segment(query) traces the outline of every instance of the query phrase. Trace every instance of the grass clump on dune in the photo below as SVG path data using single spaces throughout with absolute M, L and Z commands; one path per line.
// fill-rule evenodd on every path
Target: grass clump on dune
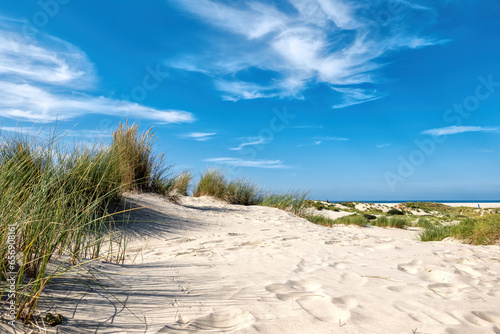
M 168 177 L 164 176 L 160 177 L 154 177 L 151 181 L 151 191 L 162 195 L 174 202 L 178 202 L 179 196 L 188 196 L 188 191 L 192 176 L 189 171 L 184 171 L 179 174 L 175 174 Z
M 416 226 L 424 228 L 432 228 L 436 226 L 434 223 L 429 220 L 425 218 L 422 217 L 417 220 Z
M 257 205 L 261 203 L 263 196 L 261 191 L 255 184 L 250 181 L 243 179 L 237 179 L 228 183 L 226 188 L 224 197 L 227 202 L 232 204 L 249 205 Z
M 320 215 L 305 214 L 301 216 L 301 217 L 315 224 L 330 227 L 335 224 L 337 224 L 336 220 L 325 217 Z
M 402 217 L 394 217 L 380 216 L 374 221 L 374 225 L 381 227 L 389 227 L 398 228 L 402 229 L 410 225 L 410 222 L 406 219 Z
M 191 173 L 189 171 L 185 171 L 181 173 L 172 178 L 173 182 L 172 190 L 179 194 L 180 195 L 184 196 L 188 196 L 188 191 L 189 187 L 192 177 Z
M 268 206 L 290 211 L 296 214 L 301 213 L 305 207 L 305 203 L 307 198 L 307 193 L 299 192 L 291 192 L 285 193 L 271 192 L 265 193 L 253 182 L 243 178 L 231 179 L 221 170 L 216 168 L 212 168 L 204 172 L 201 176 L 195 187 L 193 194 L 194 197 L 205 196 L 211 196 L 225 201 L 231 204 L 248 205 L 257 205 Z
M 220 199 L 224 199 L 224 195 L 227 188 L 227 182 L 225 174 L 221 170 L 217 169 L 209 169 L 202 174 L 197 184 L 193 193 L 193 197 L 208 196 L 212 196 Z
M 303 212 L 306 206 L 306 202 L 308 194 L 305 192 L 295 191 L 291 191 L 287 193 L 282 193 L 272 192 L 265 195 L 259 205 L 273 207 L 289 211 L 300 216 Z
M 365 226 L 369 223 L 368 219 L 362 215 L 354 214 L 355 215 L 350 215 L 339 218 L 334 221 L 338 224 L 351 225 Z
M 334 204 L 326 203 L 320 201 L 306 200 L 305 203 L 305 205 L 309 207 L 314 207 L 317 211 L 326 210 L 336 211 L 336 212 L 340 211 Z
M 225 173 L 219 169 L 209 169 L 202 174 L 197 184 L 193 193 L 193 197 L 206 196 L 211 196 L 225 201 L 231 204 L 248 205 L 257 205 L 261 203 L 263 196 L 261 190 L 252 182 L 243 178 L 231 180 L 229 180 Z
M 125 189 L 137 191 L 154 190 L 154 185 L 162 180 L 166 170 L 162 165 L 163 155 L 154 156 L 153 147 L 156 141 L 152 128 L 139 134 L 138 125 L 129 125 L 128 122 L 124 124 L 120 123 L 113 133 L 113 140 L 110 149 L 110 154 L 119 162 L 117 171 L 121 179 L 121 184 Z
M 0 221 L 0 258 L 7 259 L 10 255 L 13 261 L 0 261 L 0 269 L 4 288 L 10 271 L 15 273 L 16 285 L 16 296 L 15 305 L 17 318 L 30 319 L 44 288 L 54 277 L 62 275 L 74 266 L 87 260 L 112 256 L 102 252 L 104 243 L 111 245 L 116 238 L 112 233 L 113 221 L 111 207 L 118 203 L 125 190 L 149 190 L 155 178 L 162 179 L 160 159 L 152 154 L 153 137 L 151 131 L 139 134 L 136 126 L 120 125 L 113 135 L 113 143 L 108 147 L 66 150 L 54 134 L 51 138 L 13 135 L 5 138 L 0 149 Z
M 491 215 L 473 219 L 471 218 L 461 221 L 456 224 L 444 225 L 431 225 L 425 228 L 425 229 L 420 235 L 421 241 L 439 241 L 444 239 L 450 237 L 462 240 L 467 243 L 479 245 L 498 244 L 500 243 L 500 215 L 498 214 Z

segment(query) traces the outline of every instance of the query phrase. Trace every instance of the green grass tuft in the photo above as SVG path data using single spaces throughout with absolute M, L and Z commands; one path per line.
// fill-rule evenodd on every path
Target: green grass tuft
M 264 195 L 261 201 L 260 205 L 278 208 L 283 210 L 287 210 L 295 214 L 300 216 L 304 211 L 306 207 L 306 203 L 308 195 L 307 192 L 291 191 L 287 193 L 280 193 L 272 192 Z
M 330 227 L 335 224 L 337 224 L 337 221 L 320 215 L 305 214 L 301 216 L 302 218 L 306 219 L 311 222 L 320 225 Z
M 231 180 L 227 177 L 225 173 L 219 169 L 209 169 L 202 174 L 195 188 L 193 195 L 194 197 L 205 196 L 211 196 L 225 201 L 231 204 L 246 205 L 257 205 L 261 203 L 264 197 L 261 190 L 252 182 L 243 178 Z
M 353 215 L 345 216 L 337 219 L 335 220 L 337 224 L 351 225 L 366 226 L 368 223 L 368 219 L 362 215 L 355 214 Z
M 154 141 L 152 130 L 139 134 L 136 125 L 120 124 L 113 134 L 113 141 L 110 147 L 96 147 L 89 149 L 74 149 L 70 152 L 62 146 L 56 134 L 49 138 L 16 135 L 5 137 L 0 150 L 0 239 L 0 258 L 7 259 L 9 255 L 14 255 L 17 261 L 13 264 L 17 278 L 16 285 L 17 295 L 16 304 L 17 316 L 28 320 L 33 313 L 43 290 L 53 277 L 60 275 L 85 260 L 111 256 L 102 252 L 104 242 L 113 245 L 113 240 L 124 241 L 114 236 L 112 210 L 120 200 L 124 190 L 148 190 L 156 180 L 163 180 L 161 158 L 154 156 L 152 148 Z M 0 269 L 3 277 L 12 269 L 7 261 L 0 261 Z M 49 261 L 56 259 L 62 265 L 49 267 Z M 9 237 L 14 241 L 11 248 L 6 247 Z M 123 249 L 123 243 L 117 249 Z
M 470 218 L 463 220 L 456 224 L 443 226 L 444 225 L 435 225 L 427 226 L 423 232 L 419 235 L 422 241 L 439 241 L 445 238 L 450 237 L 456 238 L 465 241 L 463 242 L 479 245 L 499 244 L 500 240 L 500 214 L 493 214 L 478 218 Z
M 225 199 L 225 194 L 228 184 L 225 174 L 221 170 L 217 169 L 209 169 L 202 174 L 197 184 L 193 193 L 193 197 L 208 196 L 212 196 L 221 199 Z

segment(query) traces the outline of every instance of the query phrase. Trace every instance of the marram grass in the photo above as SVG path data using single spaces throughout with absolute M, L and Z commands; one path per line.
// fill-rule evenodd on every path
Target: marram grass
M 260 205 L 264 197 L 260 188 L 255 185 L 252 181 L 243 178 L 231 179 L 227 176 L 225 172 L 220 169 L 213 168 L 207 170 L 200 176 L 193 193 L 193 197 L 206 196 L 211 196 L 225 201 L 231 204 L 248 205 Z
M 63 149 L 55 135 L 49 138 L 14 135 L 3 139 L 0 149 L 0 240 L 0 258 L 7 259 L 10 251 L 17 257 L 12 267 L 7 261 L 0 261 L 3 287 L 0 297 L 5 297 L 8 272 L 15 272 L 17 294 L 15 302 L 17 317 L 28 321 L 33 313 L 44 288 L 52 278 L 62 274 L 73 266 L 77 266 L 83 261 L 111 256 L 102 252 L 103 248 L 123 251 L 123 238 L 113 235 L 113 215 L 110 207 L 119 201 L 123 192 L 129 190 L 149 190 L 155 182 L 169 183 L 165 180 L 160 157 L 153 155 L 154 136 L 150 130 L 140 134 L 136 125 L 120 124 L 114 133 L 111 146 L 92 149 L 75 149 L 69 153 Z M 13 241 L 13 249 L 6 247 L 10 236 Z M 50 265 L 56 258 L 61 265 L 54 267 Z M 183 178 L 181 189 L 185 188 L 186 177 Z M 104 243 L 110 243 L 110 247 L 103 247 Z M 119 245 L 115 246 L 113 240 L 118 240 Z

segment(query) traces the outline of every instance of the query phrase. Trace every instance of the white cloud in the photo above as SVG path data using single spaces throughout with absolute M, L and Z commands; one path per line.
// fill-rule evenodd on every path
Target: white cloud
M 0 76 L 15 82 L 23 82 L 26 80 L 49 84 L 60 85 L 64 85 L 68 87 L 87 88 L 91 86 L 95 81 L 94 68 L 84 53 L 72 44 L 50 36 L 41 37 L 45 45 L 40 45 L 40 43 L 22 35 L 11 31 L 2 30 L 0 36 Z
M 500 127 L 492 127 L 470 126 L 449 126 L 451 127 L 436 128 L 423 131 L 422 130 L 422 134 L 434 135 L 435 136 L 450 135 L 462 133 L 473 132 L 486 132 L 499 131 Z
M 392 146 L 392 143 L 388 143 L 384 144 L 380 144 L 375 146 L 380 149 L 383 148 L 389 147 Z
M 291 168 L 285 165 L 279 160 L 247 160 L 236 158 L 232 158 L 224 157 L 222 158 L 217 158 L 205 159 L 204 161 L 208 162 L 212 162 L 229 165 L 237 167 L 248 167 L 257 168 L 274 169 L 278 169 Z
M 318 136 L 313 138 L 316 140 L 325 141 L 349 141 L 349 139 L 347 138 L 342 137 L 328 136 Z
M 210 139 L 213 139 L 213 136 L 217 134 L 214 132 L 209 133 L 205 132 L 195 132 L 185 135 L 183 137 L 192 138 L 197 141 L 206 141 Z
M 149 120 L 153 120 L 162 123 L 175 123 L 192 122 L 194 118 L 191 113 L 185 111 L 175 110 L 161 110 L 150 108 L 131 102 L 101 97 L 95 97 L 85 94 L 80 93 L 66 94 L 54 94 L 45 89 L 28 84 L 19 84 L 0 81 L 0 116 L 16 119 L 44 123 L 66 120 L 83 116 L 87 114 L 98 114 L 122 117 L 127 117 L 134 118 L 138 117 Z
M 320 145 L 322 142 L 323 141 L 314 141 L 315 145 Z
M 354 88 L 348 88 L 332 87 L 332 89 L 343 94 L 342 97 L 343 102 L 339 104 L 333 105 L 332 108 L 336 109 L 343 108 L 354 105 L 376 100 L 381 98 L 385 96 L 385 94 L 381 94 L 374 90 L 370 90 Z
M 19 23 L 2 19 L 0 23 L 0 116 L 18 120 L 45 123 L 61 120 L 68 120 L 90 114 L 97 114 L 121 117 L 139 118 L 155 121 L 161 123 L 177 123 L 190 122 L 195 119 L 191 113 L 180 110 L 165 110 L 146 107 L 133 102 L 92 95 L 81 91 L 95 88 L 96 77 L 94 67 L 90 62 L 85 53 L 73 45 L 50 35 L 38 34 L 36 40 L 17 33 L 11 25 Z
M 182 0 L 178 3 L 191 12 L 212 24 L 231 31 L 245 36 L 249 39 L 253 39 L 262 37 L 274 31 L 280 26 L 285 24 L 287 17 L 274 8 L 257 2 L 249 2 L 244 6 L 237 8 L 213 1 L 205 0 Z
M 6 132 L 16 133 L 35 136 L 38 137 L 47 138 L 51 136 L 57 135 L 58 138 L 66 138 L 70 137 L 81 138 L 107 138 L 112 136 L 112 133 L 109 131 L 89 130 L 61 129 L 57 128 L 39 127 L 0 127 L 0 133 L 5 131 Z
M 288 126 L 288 128 L 297 129 L 306 129 L 315 128 L 322 129 L 323 127 L 324 126 L 310 125 L 300 125 L 296 126 Z
M 196 15 L 204 21 L 219 28 L 225 37 L 215 41 L 204 54 L 197 56 L 190 55 L 167 61 L 170 66 L 186 70 L 202 72 L 211 76 L 225 100 L 236 101 L 242 99 L 248 99 L 292 96 L 296 98 L 302 98 L 301 93 L 312 84 L 327 83 L 342 97 L 342 102 L 333 107 L 340 108 L 375 100 L 386 95 L 375 89 L 359 88 L 358 84 L 373 84 L 377 82 L 375 71 L 383 65 L 379 60 L 381 56 L 403 49 L 418 48 L 445 43 L 446 41 L 420 34 L 426 29 L 421 20 L 415 21 L 418 15 L 434 18 L 434 12 L 417 1 L 398 1 L 403 10 L 397 15 L 391 16 L 383 27 L 384 33 L 379 33 L 382 28 L 375 14 L 380 1 L 318 0 L 289 0 L 288 10 L 278 8 L 269 2 L 253 1 L 224 3 L 216 0 L 175 0 L 180 7 Z M 273 79 L 266 82 L 254 80 L 242 80 L 238 75 L 250 69 L 257 69 L 268 72 Z M 247 40 L 241 42 L 241 36 Z
M 241 144 L 237 147 L 233 148 L 230 148 L 230 150 L 239 151 L 243 149 L 244 147 L 248 146 L 265 144 L 267 142 L 264 138 L 260 138 L 252 139 L 254 138 L 250 138 L 248 139 L 253 141 L 246 142 Z
M 481 149 L 480 152 L 485 153 L 494 153 L 494 151 L 492 150 L 485 149 Z

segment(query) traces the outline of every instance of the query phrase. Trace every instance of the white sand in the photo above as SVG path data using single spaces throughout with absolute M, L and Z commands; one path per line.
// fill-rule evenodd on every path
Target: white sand
M 130 228 L 136 237 L 129 244 L 128 260 L 124 266 L 102 263 L 97 266 L 103 271 L 100 281 L 113 296 L 96 286 L 93 291 L 81 285 L 59 285 L 48 290 L 58 299 L 41 303 L 40 309 L 62 314 L 69 319 L 48 332 L 67 333 L 186 333 L 230 332 L 239 333 L 384 333 L 500 333 L 500 246 L 475 246 L 442 242 L 423 243 L 416 240 L 417 231 L 347 226 L 321 227 L 274 208 L 233 206 L 220 203 L 210 198 L 186 198 L 182 207 L 150 195 L 135 195 L 135 199 L 142 205 L 158 205 L 142 213 L 142 218 L 159 221 L 155 223 L 137 222 Z M 2 333 L 20 333 L 0 324 Z

